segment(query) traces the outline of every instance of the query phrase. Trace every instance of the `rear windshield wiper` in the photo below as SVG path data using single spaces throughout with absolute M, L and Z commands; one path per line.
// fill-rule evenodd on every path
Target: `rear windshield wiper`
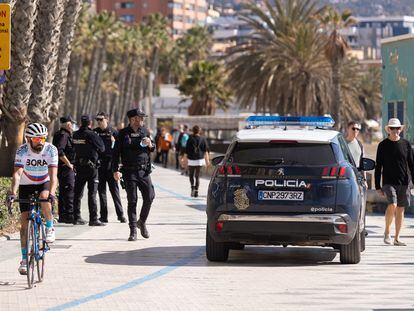
M 274 158 L 272 159 L 262 159 L 249 162 L 249 164 L 265 165 L 274 164 L 272 165 L 282 164 L 284 163 L 284 159 L 282 158 Z

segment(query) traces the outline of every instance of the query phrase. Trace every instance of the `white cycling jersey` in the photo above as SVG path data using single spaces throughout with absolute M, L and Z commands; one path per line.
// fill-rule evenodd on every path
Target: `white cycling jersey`
M 58 163 L 58 153 L 57 148 L 53 145 L 46 142 L 41 152 L 37 153 L 33 151 L 28 143 L 22 145 L 17 149 L 16 154 L 14 166 L 24 168 L 23 173 L 20 180 L 20 185 L 33 185 L 42 184 L 50 180 L 48 170 L 51 167 L 57 167 Z

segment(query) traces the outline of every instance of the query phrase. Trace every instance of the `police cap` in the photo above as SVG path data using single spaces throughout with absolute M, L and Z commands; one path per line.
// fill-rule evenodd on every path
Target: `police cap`
M 69 115 L 65 116 L 62 116 L 60 119 L 60 123 L 68 123 L 66 122 L 76 123 L 73 118 Z
M 128 118 L 132 118 L 136 116 L 143 117 L 147 117 L 147 116 L 144 112 L 139 109 L 132 109 L 127 112 L 127 116 Z

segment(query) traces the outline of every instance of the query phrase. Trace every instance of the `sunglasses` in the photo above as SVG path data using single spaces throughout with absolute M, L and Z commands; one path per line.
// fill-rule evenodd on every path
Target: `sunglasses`
M 358 128 L 352 128 L 353 131 L 360 131 L 360 129 Z
M 399 130 L 402 128 L 400 127 L 390 127 L 390 130 Z
M 95 120 L 98 122 L 100 122 L 104 120 L 104 118 L 96 118 Z
M 33 137 L 32 136 L 31 141 L 35 143 L 44 142 L 46 141 L 46 137 Z

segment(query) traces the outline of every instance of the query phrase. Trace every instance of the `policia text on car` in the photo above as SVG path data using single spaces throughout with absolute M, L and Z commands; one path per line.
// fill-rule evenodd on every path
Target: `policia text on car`
M 150 176 L 151 168 L 150 153 L 156 148 L 150 138 L 150 134 L 148 130 L 144 125 L 144 121 L 145 113 L 137 109 L 134 109 L 127 112 L 127 116 L 129 120 L 129 125 L 120 130 L 113 149 L 112 170 L 114 174 L 114 179 L 118 181 L 122 177 L 124 181 L 127 194 L 128 208 L 128 216 L 130 231 L 129 241 L 133 241 L 137 239 L 137 227 L 139 228 L 143 237 L 148 239 L 149 235 L 145 223 L 150 211 L 151 205 L 155 195 L 154 190 Z M 142 208 L 140 214 L 139 220 L 137 221 L 136 209 L 137 203 L 137 187 L 140 190 L 143 200 Z M 120 168 L 120 162 L 123 166 Z

